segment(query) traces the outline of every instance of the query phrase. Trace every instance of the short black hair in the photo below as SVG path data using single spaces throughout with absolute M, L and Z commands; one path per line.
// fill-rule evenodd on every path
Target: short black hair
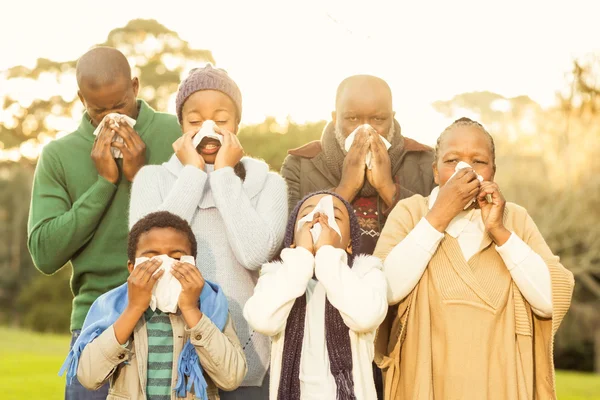
M 490 144 L 490 150 L 492 155 L 492 159 L 494 171 L 496 170 L 496 166 L 495 159 L 496 156 L 495 151 L 495 143 L 493 138 L 491 134 L 484 128 L 482 124 L 467 117 L 462 117 L 456 120 L 443 131 L 438 138 L 436 144 L 434 151 L 434 158 L 433 165 L 437 164 L 440 149 L 442 140 L 446 133 L 447 133 L 458 127 L 474 127 L 480 130 L 484 134 L 485 134 Z
M 185 234 L 189 241 L 193 258 L 196 258 L 197 254 L 197 242 L 193 231 L 188 223 L 183 219 L 178 216 L 166 211 L 159 211 L 147 215 L 134 224 L 129 233 L 128 242 L 128 261 L 135 262 L 135 256 L 140 236 L 155 228 L 171 228 Z

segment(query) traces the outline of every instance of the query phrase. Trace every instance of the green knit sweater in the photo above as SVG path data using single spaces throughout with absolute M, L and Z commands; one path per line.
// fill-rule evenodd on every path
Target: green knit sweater
M 99 176 L 90 155 L 94 141 L 93 128 L 88 116 L 84 114 L 80 126 L 72 133 L 45 146 L 38 162 L 34 178 L 32 198 L 28 226 L 28 246 L 35 265 L 44 274 L 52 275 L 70 261 L 73 268 L 70 284 L 74 296 L 70 330 L 81 329 L 90 306 L 98 296 L 125 282 L 128 276 L 127 261 L 128 210 L 131 183 L 122 175 L 116 186 Z M 168 160 L 173 153 L 172 144 L 182 133 L 175 116 L 156 112 L 143 101 L 138 100 L 139 112 L 137 121 L 134 127 L 146 145 L 146 164 L 159 164 Z M 123 160 L 118 158 L 117 162 L 121 170 Z

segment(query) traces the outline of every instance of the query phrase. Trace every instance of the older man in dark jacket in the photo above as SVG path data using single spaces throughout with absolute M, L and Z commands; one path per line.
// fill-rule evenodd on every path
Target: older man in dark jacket
M 387 216 L 398 201 L 416 194 L 427 196 L 435 186 L 432 171 L 433 154 L 431 148 L 401 135 L 400 126 L 394 117 L 391 90 L 385 81 L 374 76 L 358 75 L 346 79 L 338 86 L 335 110 L 332 114 L 332 120 L 326 127 L 320 141 L 311 142 L 297 149 L 289 151 L 281 172 L 288 184 L 290 211 L 306 194 L 323 189 L 333 189 L 353 205 L 361 227 L 362 243 L 359 253 L 372 254 Z M 356 134 L 349 151 L 345 150 L 345 139 L 356 130 Z M 366 157 L 370 158 L 370 169 L 366 164 Z M 385 143 L 382 138 L 392 145 L 387 149 Z

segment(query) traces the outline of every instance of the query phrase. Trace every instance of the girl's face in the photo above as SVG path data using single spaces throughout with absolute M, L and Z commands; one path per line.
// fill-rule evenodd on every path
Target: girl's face
M 435 181 L 439 186 L 443 186 L 455 172 L 456 165 L 461 161 L 465 162 L 471 165 L 476 173 L 482 176 L 485 181 L 493 181 L 495 173 L 494 161 L 491 149 L 490 139 L 478 128 L 470 126 L 461 126 L 453 129 L 446 133 L 442 139 L 438 153 L 438 158 L 437 163 L 433 166 Z
M 203 90 L 194 93 L 187 98 L 182 108 L 182 128 L 183 132 L 187 132 L 200 129 L 204 121 L 209 120 L 213 120 L 216 125 L 237 135 L 239 121 L 237 121 L 236 106 L 230 97 L 219 91 L 213 90 Z M 197 150 L 207 164 L 214 164 L 218 152 L 221 146 L 217 139 L 206 138 L 198 145 Z
M 351 241 L 350 228 L 350 220 L 345 204 L 336 197 L 332 195 L 334 209 L 335 221 L 339 227 L 342 236 L 340 244 L 340 248 L 347 249 Z M 296 220 L 295 227 L 297 227 L 300 220 L 311 212 L 323 197 L 327 196 L 327 194 L 322 194 L 318 195 L 315 195 L 307 199 L 301 206 Z M 329 221 L 330 225 L 331 221 Z

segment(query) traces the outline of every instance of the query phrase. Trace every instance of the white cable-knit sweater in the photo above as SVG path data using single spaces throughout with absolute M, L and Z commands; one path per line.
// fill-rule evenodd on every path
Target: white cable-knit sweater
M 221 285 L 229 301 L 229 306 L 239 338 L 247 357 L 248 373 L 241 386 L 261 386 L 269 364 L 270 350 L 270 339 L 250 329 L 243 316 L 244 303 L 252 296 L 258 277 L 258 268 L 273 257 L 283 241 L 288 213 L 286 182 L 277 174 L 270 172 L 267 163 L 244 156 L 242 162 L 246 170 L 246 177 L 243 182 L 235 174 L 233 168 L 228 167 L 207 173 L 193 166 L 183 166 L 174 154 L 169 161 L 160 166 L 150 165 L 143 167 L 136 176 L 132 187 L 129 222 L 130 227 L 146 215 L 155 211 L 168 211 L 180 216 L 190 223 L 198 243 L 197 266 L 205 278 Z

